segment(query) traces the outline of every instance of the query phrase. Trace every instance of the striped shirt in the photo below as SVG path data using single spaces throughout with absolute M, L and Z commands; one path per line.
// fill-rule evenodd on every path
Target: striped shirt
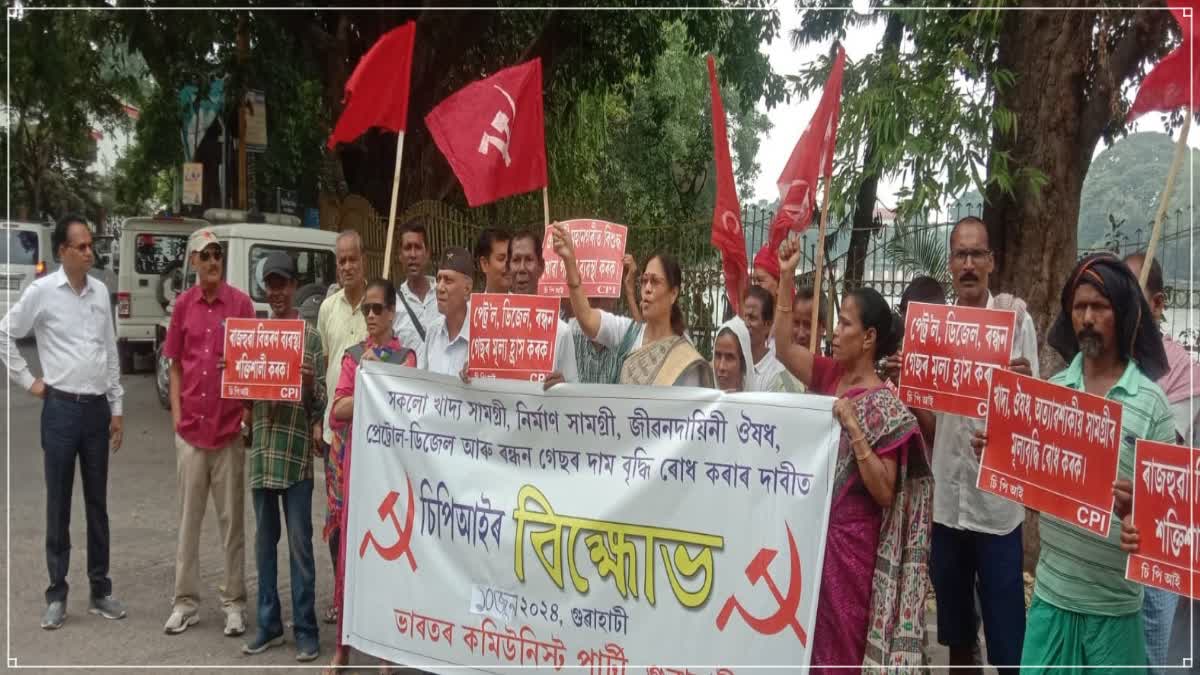
M 326 405 L 324 383 L 326 364 L 319 334 L 310 326 L 306 324 L 305 332 L 304 363 L 313 369 L 311 384 L 304 392 L 301 403 L 258 401 L 253 406 L 249 469 L 251 489 L 285 489 L 300 481 L 313 478 L 313 443 L 311 429 L 313 424 L 320 420 Z
M 1111 517 L 1108 538 L 1101 538 L 1043 512 L 1040 516 L 1041 551 L 1037 568 L 1035 593 L 1043 600 L 1061 609 L 1082 614 L 1109 616 L 1124 616 L 1140 611 L 1143 599 L 1142 585 L 1124 579 L 1127 555 L 1120 550 L 1120 521 Z M 1147 378 L 1134 362 L 1130 361 L 1121 377 L 1105 397 L 1122 405 L 1121 442 L 1118 463 L 1118 478 L 1132 480 L 1134 476 L 1134 446 L 1137 438 L 1170 443 L 1175 441 L 1174 421 L 1165 396 L 1159 386 Z M 1084 391 L 1083 358 L 1080 353 L 1067 368 L 1050 379 L 1051 383 Z

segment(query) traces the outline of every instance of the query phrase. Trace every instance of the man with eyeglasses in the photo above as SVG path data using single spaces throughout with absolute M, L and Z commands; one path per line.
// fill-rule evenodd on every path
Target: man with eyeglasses
M 246 599 L 244 537 L 245 457 L 243 429 L 250 410 L 243 402 L 221 398 L 221 371 L 224 366 L 225 319 L 256 317 L 250 296 L 223 281 L 223 249 L 211 229 L 200 229 L 193 234 L 188 242 L 189 262 L 197 276 L 197 283 L 179 296 L 172 313 L 163 352 L 170 360 L 170 406 L 174 425 L 180 507 L 180 520 L 176 558 L 173 609 L 163 628 L 167 634 L 180 634 L 199 621 L 199 547 L 203 520 L 210 492 L 214 500 L 224 552 L 224 577 L 219 591 L 225 618 L 224 635 L 232 637 L 245 632 L 244 608 Z
M 977 666 L 979 618 L 975 600 L 978 592 L 989 662 L 998 668 L 1020 665 L 1025 629 L 1022 526 L 1025 514 L 1024 507 L 975 488 L 979 464 L 971 443 L 976 429 L 983 429 L 984 420 L 939 413 L 933 419 L 934 439 L 932 458 L 935 486 L 930 571 L 937 602 L 938 641 L 949 647 L 951 666 Z M 995 296 L 989 291 L 989 277 L 994 265 L 985 224 L 974 216 L 960 219 L 951 230 L 949 267 L 958 305 L 1015 310 L 1017 318 L 1009 369 L 1022 374 L 1038 377 L 1037 336 L 1024 302 L 1006 294 Z
M 12 381 L 44 401 L 41 417 L 41 431 L 47 498 L 45 548 L 50 584 L 45 593 L 47 608 L 40 626 L 47 631 L 61 627 L 66 618 L 70 545 L 69 531 L 76 456 L 79 460 L 87 525 L 87 568 L 90 585 L 89 613 L 120 620 L 127 614 L 124 605 L 112 597 L 112 582 L 108 575 L 110 544 L 106 493 L 110 447 L 114 454 L 122 444 L 122 395 L 116 346 L 110 315 L 110 299 L 103 283 L 87 274 L 94 261 L 92 234 L 84 218 L 70 214 L 59 221 L 52 235 L 53 248 L 61 260 L 61 269 L 32 283 L 0 322 L 0 357 L 5 363 Z M 13 340 L 36 334 L 37 350 L 45 377 L 35 379 Z

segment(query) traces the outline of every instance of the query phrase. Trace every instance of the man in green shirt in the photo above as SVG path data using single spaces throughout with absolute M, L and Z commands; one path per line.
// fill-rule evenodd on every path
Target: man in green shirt
M 298 403 L 259 400 L 253 405 L 249 469 L 251 490 L 256 518 L 256 561 L 259 579 L 257 631 L 255 637 L 242 647 L 245 654 L 257 654 L 283 643 L 283 629 L 277 583 L 278 570 L 277 549 L 280 536 L 280 506 L 281 502 L 288 535 L 293 618 L 298 661 L 312 661 L 319 656 L 318 630 L 315 609 L 315 566 L 312 542 L 313 457 L 321 432 L 321 416 L 325 406 L 325 360 L 318 332 L 306 324 L 304 338 L 302 400 Z M 293 304 L 297 283 L 294 263 L 289 255 L 280 251 L 269 254 L 263 267 L 264 281 L 273 319 L 299 319 L 299 315 Z
M 1121 673 L 1139 672 L 1147 661 L 1141 614 L 1143 587 L 1124 578 L 1127 555 L 1120 547 L 1120 520 L 1130 512 L 1131 481 L 1134 473 L 1134 444 L 1137 439 L 1173 442 L 1175 435 L 1172 415 L 1166 397 L 1155 382 L 1168 368 L 1161 335 L 1136 279 L 1120 259 L 1110 254 L 1098 254 L 1080 260 L 1062 293 L 1061 312 L 1048 336 L 1048 342 L 1070 365 L 1050 382 L 1104 397 L 1122 404 L 1119 458 L 1113 517 L 1107 538 L 1102 538 L 1046 514 L 1040 516 L 1041 547 L 1022 657 L 1022 671 L 1043 672 L 1046 666 L 1097 667 L 1115 672 L 1115 666 L 1136 667 Z

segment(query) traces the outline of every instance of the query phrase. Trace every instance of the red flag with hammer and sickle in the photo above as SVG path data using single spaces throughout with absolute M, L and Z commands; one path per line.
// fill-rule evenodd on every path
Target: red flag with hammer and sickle
M 777 182 L 780 193 L 781 204 L 770 226 L 770 247 L 774 252 L 787 236 L 789 231 L 802 232 L 810 225 L 815 205 L 819 177 L 831 175 L 837 131 L 845 56 L 845 52 L 840 43 L 820 101 L 807 129 L 802 134 Z
M 1182 33 L 1182 43 L 1155 65 L 1142 81 L 1127 117 L 1127 123 L 1147 112 L 1156 111 L 1167 111 L 1186 106 L 1190 110 L 1195 110 L 1194 101 L 1190 101 L 1191 91 L 1200 89 L 1200 63 L 1191 63 L 1191 17 L 1184 17 L 1184 8 L 1169 9 Z
M 470 206 L 475 207 L 512 195 L 534 190 L 547 185 L 547 165 L 545 151 L 541 61 L 534 60 L 502 70 L 487 78 L 468 85 L 442 101 L 426 116 L 425 121 L 436 144 L 448 161 L 461 183 Z
M 710 54 L 707 58 L 711 97 L 714 152 L 714 161 L 717 173 L 716 187 L 717 191 L 713 214 L 711 244 L 721 252 L 727 297 L 735 314 L 740 314 L 740 298 L 747 285 L 748 277 L 748 260 L 727 135 L 725 112 L 720 94 L 714 59 Z

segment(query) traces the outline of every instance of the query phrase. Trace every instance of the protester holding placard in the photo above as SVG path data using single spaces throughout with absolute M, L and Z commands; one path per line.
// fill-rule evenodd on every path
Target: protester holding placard
M 406 278 L 399 288 L 397 311 L 393 330 L 402 343 L 411 349 L 419 351 L 426 338 L 429 325 L 438 318 L 434 287 L 436 279 L 426 274 L 430 259 L 426 227 L 419 221 L 411 221 L 403 227 L 400 234 L 399 259 L 403 266 Z
M 776 357 L 774 346 L 770 339 L 775 319 L 775 299 L 767 290 L 760 286 L 755 285 L 749 287 L 742 302 L 742 318 L 750 336 L 750 346 L 753 359 L 750 373 L 745 385 L 746 391 L 767 391 L 769 386 L 785 369 Z
M 1114 255 L 1103 253 L 1083 258 L 1071 272 L 1061 298 L 1061 311 L 1046 340 L 1071 365 L 1050 379 L 1051 383 L 1100 396 L 1123 405 L 1114 512 L 1107 538 L 1100 538 L 1071 523 L 1041 514 L 1040 521 L 1041 548 L 1036 574 L 1036 584 L 1021 661 L 1024 666 L 1143 666 L 1148 660 L 1140 610 L 1143 602 L 1142 586 L 1125 579 L 1126 554 L 1120 549 L 1120 528 L 1117 522 L 1129 514 L 1135 440 L 1140 438 L 1170 443 L 1175 439 L 1174 425 L 1166 398 L 1154 381 L 1168 371 L 1160 333 L 1130 268 Z M 985 440 L 980 433 L 975 444 L 980 448 Z
M 682 272 L 677 262 L 667 254 L 655 254 L 647 261 L 642 279 L 641 307 L 645 323 L 593 308 L 582 288 L 572 240 L 568 231 L 556 223 L 552 228 L 554 251 L 564 260 L 573 311 L 585 335 L 611 348 L 617 347 L 631 327 L 639 333 L 632 350 L 622 366 L 620 384 L 714 387 L 714 375 L 711 366 L 683 336 L 686 329 L 685 320 L 678 301 L 681 290 Z
M 439 260 L 436 279 L 436 294 L 439 317 L 430 324 L 428 336 L 418 358 L 420 368 L 445 375 L 456 376 L 464 371 L 469 355 L 470 325 L 468 313 L 470 308 L 469 301 L 473 284 L 473 271 L 469 254 L 463 248 L 451 248 L 444 252 Z
M 778 358 L 813 393 L 838 397 L 833 410 L 842 427 L 834 476 L 833 493 L 813 645 L 813 666 L 918 667 L 923 664 L 924 611 L 928 584 L 927 564 L 933 482 L 917 420 L 876 372 L 875 363 L 895 350 L 900 340 L 900 322 L 877 291 L 864 287 L 849 293 L 843 301 L 833 341 L 833 358 L 813 354 L 804 346 L 792 343 L 788 321 L 776 323 Z M 779 257 L 782 269 L 779 296 L 790 299 L 794 275 L 801 253 L 798 240 L 788 239 L 781 246 Z M 778 307 L 783 318 L 794 310 L 789 304 Z
M 747 390 L 746 383 L 752 376 L 751 370 L 753 362 L 752 354 L 749 346 L 752 339 L 744 321 L 739 317 L 734 317 L 719 328 L 714 340 L 713 353 L 713 367 L 716 379 L 717 388 L 725 392 L 738 392 Z
M 563 311 L 571 316 L 568 322 L 575 348 L 576 361 L 581 383 L 598 384 L 618 384 L 624 361 L 632 349 L 638 336 L 637 324 L 632 322 L 616 348 L 610 348 L 587 336 L 574 317 L 568 300 Z M 637 265 L 632 255 L 624 254 L 623 290 L 631 316 L 636 322 L 641 316 L 637 308 Z M 616 311 L 617 298 L 591 297 L 588 302 L 596 309 L 612 313 Z
M 1194 404 L 1200 397 L 1200 367 L 1189 352 L 1175 341 L 1169 334 L 1163 333 L 1163 345 L 1168 361 L 1168 370 L 1157 382 L 1164 392 L 1171 408 L 1180 440 L 1186 445 L 1200 446 L 1200 421 L 1192 419 L 1193 410 L 1200 418 L 1200 406 Z M 1149 661 L 1152 666 L 1166 666 L 1171 634 L 1179 596 L 1166 590 L 1147 587 L 1142 611 Z M 1162 323 L 1167 298 L 1164 293 L 1162 268 L 1158 260 L 1153 260 L 1143 292 L 1156 323 Z M 1145 253 L 1136 253 L 1125 258 L 1125 262 L 1138 278 L 1145 261 Z
M 224 251 L 212 230 L 200 229 L 188 240 L 189 263 L 197 275 L 197 283 L 176 299 L 162 353 L 171 360 L 169 375 L 170 406 L 175 430 L 180 519 L 176 557 L 173 609 L 163 629 L 169 634 L 179 634 L 199 621 L 198 605 L 201 586 L 199 567 L 200 534 L 210 492 L 215 504 L 224 552 L 224 579 L 219 586 L 227 636 L 241 635 L 245 630 L 244 616 L 245 596 L 244 513 L 245 480 L 244 415 L 249 412 L 243 402 L 221 398 L 220 370 L 224 365 L 224 323 L 227 318 L 254 318 L 256 312 L 248 295 L 224 282 L 223 263 Z
M 312 544 L 313 457 L 321 434 L 320 418 L 325 406 L 325 360 L 319 336 L 314 328 L 305 323 L 301 402 L 259 401 L 254 403 L 252 413 L 252 440 L 250 445 L 249 480 L 256 520 L 255 556 L 258 573 L 258 612 L 256 637 L 242 648 L 245 654 L 257 654 L 282 643 L 284 630 L 277 584 L 278 570 L 277 550 L 280 537 L 280 504 L 287 528 L 294 631 L 297 648 L 296 660 L 304 662 L 316 659 L 319 653 L 318 629 L 315 608 L 315 567 Z M 295 263 L 287 253 L 276 251 L 267 256 L 263 270 L 263 280 L 272 319 L 296 319 L 300 316 L 293 304 L 297 283 Z
M 982 613 L 989 662 L 996 667 L 1015 667 L 1020 661 L 1025 628 L 1022 525 L 1026 510 L 1020 505 L 975 488 L 980 463 L 971 447 L 975 431 L 983 429 L 983 420 L 957 415 L 920 413 L 926 433 L 935 427 L 932 460 L 935 483 L 931 561 L 931 575 L 936 594 L 939 643 L 949 646 L 951 666 L 976 665 L 980 616 L 976 612 L 976 593 Z M 1008 295 L 995 296 L 989 292 L 989 278 L 994 266 L 985 224 L 976 217 L 960 219 L 951 230 L 949 268 L 958 306 L 1014 310 L 1016 314 L 1009 369 L 1037 378 L 1039 371 L 1036 330 L 1023 302 Z
M 508 248 L 510 236 L 507 232 L 494 228 L 485 228 L 480 233 L 475 246 L 474 253 L 479 272 L 484 277 L 484 292 L 491 293 L 508 293 L 511 287 L 511 279 L 508 264 Z
M 545 268 L 543 257 L 543 243 L 541 238 L 532 232 L 524 230 L 514 234 L 509 243 L 509 265 L 512 277 L 511 292 L 516 294 L 537 295 L 539 282 Z M 554 380 L 562 379 L 567 382 L 579 382 L 574 345 L 569 326 L 560 318 L 557 323 L 554 362 Z
M 366 321 L 368 336 L 366 340 L 346 350 L 342 357 L 342 363 L 331 410 L 329 423 L 338 439 L 337 445 L 341 449 L 336 480 L 341 481 L 343 491 L 334 517 L 338 523 L 342 522 L 344 505 L 347 499 L 345 476 L 352 451 L 352 423 L 356 377 L 358 367 L 362 360 L 377 360 L 413 368 L 417 368 L 417 355 L 412 349 L 405 347 L 392 330 L 397 310 L 397 293 L 392 283 L 384 279 L 374 279 L 367 286 L 362 305 L 362 311 Z M 336 649 L 331 668 L 348 664 L 349 649 L 342 644 L 341 613 L 344 595 L 344 556 L 339 556 L 339 564 L 335 573 L 334 604 L 338 609 L 339 618 Z M 468 266 L 472 263 L 464 249 L 459 249 Z M 339 541 L 339 547 L 345 552 L 345 541 Z M 339 526 L 338 537 L 344 537 L 344 530 Z

